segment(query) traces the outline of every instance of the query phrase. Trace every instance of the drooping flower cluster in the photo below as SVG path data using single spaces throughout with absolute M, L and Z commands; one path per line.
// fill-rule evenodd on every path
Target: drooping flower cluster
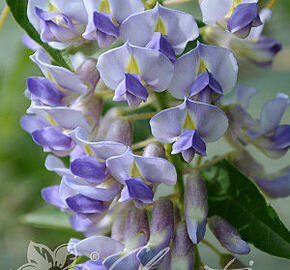
M 260 121 L 254 120 L 246 110 L 254 89 L 237 86 L 237 99 L 235 104 L 223 106 L 223 97 L 236 87 L 238 72 L 238 65 L 235 55 L 229 50 L 234 42 L 241 44 L 251 43 L 265 19 L 258 15 L 257 1 L 228 0 L 221 5 L 209 0 L 200 1 L 204 22 L 208 25 L 202 31 L 206 41 L 216 38 L 213 42 L 227 48 L 204 44 L 197 40 L 199 33 L 197 24 L 191 15 L 164 7 L 158 3 L 151 9 L 148 1 L 134 0 L 119 1 L 109 0 L 47 0 L 38 1 L 28 0 L 28 20 L 39 33 L 42 41 L 57 49 L 77 49 L 86 44 L 97 44 L 99 48 L 106 49 L 99 57 L 79 55 L 70 56 L 74 71 L 55 65 L 49 55 L 37 44 L 26 36 L 23 42 L 36 52 L 30 57 L 40 68 L 45 77 L 28 77 L 26 95 L 32 101 L 27 114 L 21 118 L 21 125 L 46 152 L 51 152 L 45 163 L 46 168 L 62 177 L 60 184 L 42 189 L 42 196 L 47 202 L 70 214 L 71 227 L 87 236 L 84 240 L 70 239 L 70 253 L 90 258 L 95 251 L 100 257 L 77 266 L 76 269 L 154 269 L 159 266 L 163 269 L 193 269 L 195 247 L 204 237 L 207 223 L 221 244 L 232 253 L 247 254 L 250 249 L 233 227 L 220 217 L 215 216 L 208 218 L 208 207 L 205 183 L 197 171 L 188 176 L 184 193 L 179 187 L 184 185 L 181 167 L 174 161 L 180 157 L 189 164 L 196 155 L 207 156 L 207 143 L 215 142 L 224 136 L 239 149 L 250 142 L 270 156 L 279 157 L 285 154 L 290 146 L 289 125 L 279 125 L 283 112 L 290 103 L 286 94 L 280 94 L 263 107 Z M 252 61 L 268 66 L 280 48 L 277 42 L 267 40 L 263 46 L 262 36 L 249 50 L 256 50 L 259 55 Z M 267 184 L 260 172 L 253 175 L 249 174 L 266 193 L 276 196 L 286 196 L 290 194 L 288 181 L 279 178 Z M 154 114 L 149 122 L 153 138 L 136 143 L 136 132 L 133 128 L 132 121 L 150 117 Z M 177 196 L 183 198 L 179 201 L 170 198 L 158 198 L 157 192 L 162 185 L 177 186 Z M 119 106 L 109 109 L 105 106 L 111 97 L 114 101 L 125 101 L 129 107 Z M 151 113 L 140 113 L 139 108 L 147 106 L 157 105 Z M 224 35 L 228 37 L 225 46 L 216 41 Z M 65 155 L 69 157 L 70 164 L 67 168 L 62 159 Z M 195 47 L 187 47 L 189 41 L 197 43 Z M 278 192 L 287 185 L 288 191 Z M 148 213 L 153 213 L 149 223 Z M 236 157 L 235 164 L 242 163 Z M 289 168 L 285 172 L 289 178 Z M 143 152 L 134 152 L 143 148 Z

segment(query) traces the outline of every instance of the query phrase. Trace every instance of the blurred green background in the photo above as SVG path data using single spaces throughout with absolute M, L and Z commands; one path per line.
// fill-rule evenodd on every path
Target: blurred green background
M 25 214 L 38 209 L 46 205 L 41 198 L 40 193 L 41 188 L 59 182 L 59 177 L 45 170 L 44 165 L 45 155 L 40 147 L 34 144 L 30 136 L 20 128 L 19 120 L 29 105 L 24 95 L 26 77 L 40 74 L 39 70 L 29 59 L 30 51 L 24 48 L 21 42 L 23 32 L 15 23 L 9 14 L 0 33 L 0 269 L 16 269 L 26 262 L 26 253 L 28 245 L 31 240 L 38 243 L 42 243 L 53 249 L 60 244 L 67 242 L 69 238 L 78 235 L 69 229 L 41 228 L 25 224 L 22 219 Z M 272 70 L 265 71 L 250 64 L 243 63 L 240 68 L 240 82 L 256 87 L 259 91 L 251 107 L 252 113 L 257 116 L 263 104 L 279 92 L 290 94 L 290 1 L 280 0 L 274 9 L 273 18 L 266 28 L 267 35 L 277 39 L 283 44 L 284 49 L 276 59 Z M 250 260 L 254 261 L 253 270 L 290 270 L 290 262 L 282 259 L 275 258 L 253 248 L 249 256 L 239 257 L 246 263 Z M 290 164 L 290 154 L 279 160 L 270 160 L 252 147 L 252 153 L 265 164 L 267 170 L 271 172 Z M 270 201 L 286 225 L 290 230 L 290 198 Z M 203 261 L 208 265 L 214 268 L 219 269 L 217 256 L 201 244 L 201 252 Z M 223 141 L 209 146 L 209 158 L 214 154 L 221 154 L 228 151 L 228 147 Z M 290 123 L 290 108 L 282 119 L 284 123 Z M 206 237 L 215 243 L 219 249 L 222 249 L 208 231 Z M 0 10 L 4 9 L 4 1 L 0 0 Z M 192 4 L 188 3 L 182 9 L 192 8 Z M 57 216 L 53 221 L 58 222 Z

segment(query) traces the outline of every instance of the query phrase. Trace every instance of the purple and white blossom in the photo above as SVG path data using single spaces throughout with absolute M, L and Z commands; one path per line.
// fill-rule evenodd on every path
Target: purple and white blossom
M 69 4 L 65 1 L 61 0 L 29 0 L 28 2 L 27 15 L 30 22 L 39 33 L 43 42 L 47 42 L 51 46 L 58 49 L 63 49 L 68 47 L 77 41 L 80 42 L 81 39 L 81 35 L 85 29 L 85 25 L 87 24 L 87 14 L 82 0 L 72 0 Z
M 164 110 L 155 115 L 150 121 L 151 129 L 153 136 L 159 141 L 163 143 L 173 143 L 174 141 L 172 154 L 182 153 L 183 157 L 187 162 L 191 161 L 196 153 L 200 155 L 206 155 L 206 149 L 205 142 L 212 142 L 217 140 L 224 135 L 228 127 L 228 121 L 226 115 L 217 107 L 206 103 L 198 102 L 187 99 L 181 105 Z
M 183 51 L 188 41 L 195 40 L 199 35 L 198 27 L 193 17 L 189 14 L 166 8 L 157 3 L 153 9 L 131 15 L 122 24 L 120 28 L 121 39 L 125 42 L 127 41 L 131 44 L 138 46 L 147 47 L 161 51 L 173 61 L 175 58 L 175 54 L 181 54 Z
M 141 0 L 133 0 L 123 1 L 121 4 L 119 1 L 109 0 L 83 0 L 85 8 L 87 13 L 88 19 L 88 23 L 86 27 L 85 31 L 82 35 L 84 39 L 91 40 L 97 40 L 99 47 L 104 48 L 109 47 L 113 42 L 119 38 L 119 27 L 125 19 L 129 16 L 134 13 L 140 12 L 144 10 L 144 6 Z
M 193 87 L 196 80 L 200 80 L 198 74 L 210 72 L 211 84 L 216 92 L 221 93 L 221 91 L 225 94 L 231 91 L 236 84 L 238 72 L 238 66 L 236 58 L 230 50 L 218 47 L 206 45 L 198 42 L 197 47 L 182 56 L 175 62 L 174 71 L 174 75 L 170 85 L 169 84 L 168 90 L 175 98 L 182 99 L 190 94 L 191 89 L 193 88 L 193 94 L 197 93 Z
M 251 99 L 255 92 L 252 88 L 251 88 L 241 86 L 237 88 L 237 95 L 242 102 L 241 105 L 235 105 L 229 106 L 228 111 L 230 122 L 230 132 L 231 138 L 235 141 L 243 141 L 244 144 L 251 143 L 266 155 L 272 158 L 278 158 L 286 154 L 290 146 L 289 125 L 281 125 L 280 122 L 285 111 L 289 105 L 289 99 L 287 95 L 280 93 L 268 102 L 262 107 L 259 120 L 254 120 L 246 110 Z
M 145 48 L 134 46 L 127 43 L 120 47 L 109 51 L 100 56 L 98 62 L 97 67 L 104 82 L 107 86 L 115 91 L 114 101 L 127 100 L 130 107 L 134 108 L 138 107 L 141 102 L 146 102 L 149 94 L 149 89 L 159 92 L 166 90 L 169 85 L 173 75 L 173 65 L 168 58 L 161 53 L 161 52 Z

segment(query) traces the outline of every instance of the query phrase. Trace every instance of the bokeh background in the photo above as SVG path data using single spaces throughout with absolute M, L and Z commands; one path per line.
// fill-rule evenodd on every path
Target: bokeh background
M 45 170 L 44 165 L 45 155 L 40 147 L 34 144 L 29 134 L 22 130 L 19 123 L 20 118 L 28 107 L 29 103 L 24 96 L 26 80 L 27 76 L 36 76 L 41 73 L 36 66 L 29 59 L 29 55 L 33 53 L 21 44 L 22 31 L 9 14 L 0 33 L 0 269 L 16 269 L 26 262 L 26 251 L 30 241 L 44 244 L 53 249 L 60 244 L 65 243 L 72 237 L 80 236 L 68 228 L 68 222 L 62 214 L 57 212 L 51 207 L 44 203 L 40 195 L 40 188 L 60 182 L 59 177 Z M 260 92 L 254 99 L 250 109 L 257 117 L 263 104 L 280 92 L 290 95 L 290 1 L 278 0 L 278 4 L 274 8 L 274 14 L 272 19 L 265 29 L 268 36 L 278 39 L 283 44 L 284 50 L 276 57 L 272 71 L 266 71 L 247 63 L 241 64 L 239 81 L 257 88 Z M 253 270 L 290 270 L 290 261 L 285 260 L 270 256 L 252 247 L 252 252 L 247 256 L 238 257 L 244 262 L 254 261 Z M 250 151 L 266 166 L 266 170 L 271 172 L 290 164 L 290 154 L 279 160 L 270 160 L 258 151 L 250 147 Z M 269 201 L 278 213 L 285 224 L 290 230 L 290 198 Z M 217 269 L 221 268 L 218 264 L 218 257 L 206 247 L 200 244 L 202 260 L 211 267 Z M 222 141 L 209 146 L 209 158 L 215 154 L 222 154 L 228 151 L 229 147 Z M 181 7 L 184 11 L 191 11 L 195 14 L 199 14 L 193 2 L 189 2 Z M 206 238 L 215 243 L 221 251 L 222 248 L 208 231 Z M 283 118 L 283 123 L 290 123 L 290 107 Z M 31 225 L 39 223 L 39 218 L 42 214 L 49 225 Z M 4 9 L 4 0 L 0 0 L 0 10 Z M 26 216 L 31 212 L 36 213 Z M 45 217 L 43 208 L 45 207 Z

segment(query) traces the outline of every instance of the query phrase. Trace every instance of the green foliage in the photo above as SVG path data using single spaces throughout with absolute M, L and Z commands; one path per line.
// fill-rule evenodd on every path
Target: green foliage
M 13 16 L 16 21 L 24 30 L 31 38 L 44 48 L 55 61 L 57 64 L 69 69 L 70 68 L 66 61 L 65 60 L 61 52 L 52 48 L 47 44 L 42 42 L 39 35 L 29 21 L 27 15 L 27 8 L 28 0 L 6 0 L 7 4 L 8 5 Z
M 232 165 L 226 161 L 222 161 L 202 171 L 202 175 L 206 181 L 209 203 L 209 216 L 218 215 L 226 220 L 239 231 L 243 239 L 263 251 L 276 256 L 290 259 L 290 233 L 283 224 L 275 211 L 265 199 L 254 183 L 241 173 Z
M 24 215 L 21 219 L 22 222 L 26 224 L 32 225 L 36 227 L 55 229 L 61 229 L 72 230 L 69 221 L 69 215 L 66 213 L 60 211 L 56 208 L 52 208 L 48 206 L 46 206 L 28 214 Z

